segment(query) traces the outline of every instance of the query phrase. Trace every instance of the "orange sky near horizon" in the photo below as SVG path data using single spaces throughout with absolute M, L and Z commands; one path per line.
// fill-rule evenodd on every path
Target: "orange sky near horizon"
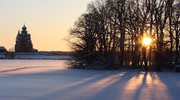
M 87 5 L 93 0 L 1 0 L 0 3 L 0 11 L 1 15 L 0 20 L 0 46 L 4 46 L 9 50 L 10 48 L 14 48 L 15 43 L 15 39 L 18 32 L 23 26 L 25 24 L 27 28 L 27 31 L 31 34 L 31 38 L 33 43 L 33 47 L 38 50 L 41 51 L 71 51 L 69 44 L 65 39 L 68 37 L 70 28 L 73 27 L 74 23 L 78 18 L 80 15 L 86 12 L 86 9 Z

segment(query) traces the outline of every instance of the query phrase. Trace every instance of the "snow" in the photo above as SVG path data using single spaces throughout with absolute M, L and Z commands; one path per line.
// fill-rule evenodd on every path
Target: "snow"
M 4 60 L 0 60 L 0 100 L 178 100 L 180 97 L 179 93 L 180 91 L 180 73 L 172 72 L 146 72 L 139 70 L 125 70 L 111 71 L 89 70 L 83 70 L 67 69 L 66 64 L 67 61 L 63 60 Z
M 1 55 L 0 53 L 0 59 L 5 59 L 6 58 L 5 55 Z
M 73 58 L 70 56 L 65 56 L 51 55 L 46 54 L 32 53 L 16 53 L 15 55 L 15 59 L 43 59 L 41 60 L 45 59 L 48 60 L 46 59 L 51 60 L 70 60 Z
M 14 59 L 24 59 L 29 60 L 27 59 L 34 60 L 71 60 L 74 58 L 71 56 L 66 55 L 68 56 L 65 55 L 54 55 L 50 54 L 46 53 L 48 54 L 44 53 L 15 53 L 14 56 L 13 60 Z M 6 59 L 7 57 L 6 58 L 7 54 L 5 53 L 0 53 L 0 59 Z

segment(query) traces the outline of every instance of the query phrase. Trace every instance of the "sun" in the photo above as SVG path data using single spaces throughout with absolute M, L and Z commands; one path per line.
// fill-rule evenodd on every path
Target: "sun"
M 145 46 L 149 46 L 151 43 L 152 39 L 149 37 L 144 37 L 142 41 L 142 44 Z

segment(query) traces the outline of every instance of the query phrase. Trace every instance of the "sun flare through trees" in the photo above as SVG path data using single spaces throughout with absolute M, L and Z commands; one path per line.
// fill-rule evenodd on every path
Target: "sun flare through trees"
M 142 42 L 143 46 L 146 46 L 147 47 L 151 45 L 152 41 L 153 40 L 149 37 L 143 37 L 143 41 Z
M 92 66 L 96 66 L 96 68 L 115 69 L 121 67 L 126 67 L 130 68 L 134 67 L 137 68 L 141 68 L 142 64 L 142 59 L 147 58 L 145 61 L 149 69 L 160 70 L 163 68 L 167 68 L 172 69 L 174 65 L 180 62 L 179 52 L 180 46 L 179 42 L 180 38 L 180 2 L 177 0 L 115 0 L 98 0 L 89 4 L 86 13 L 82 14 L 76 22 L 73 29 L 71 29 L 70 34 L 73 40 L 78 40 L 72 42 L 71 39 L 69 40 L 72 44 L 72 48 L 76 51 L 74 56 L 76 59 L 72 64 L 79 68 L 92 68 Z M 148 32 L 147 36 L 151 36 L 142 39 L 142 37 Z M 142 50 L 143 46 L 148 46 L 148 49 Z

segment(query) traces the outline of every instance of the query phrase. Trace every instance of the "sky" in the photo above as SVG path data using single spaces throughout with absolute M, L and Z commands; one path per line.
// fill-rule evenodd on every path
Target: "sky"
M 69 44 L 65 39 L 68 37 L 70 29 L 73 27 L 75 21 L 77 21 L 78 17 L 82 14 L 86 12 L 87 7 L 88 3 L 92 2 L 92 0 L 0 0 L 0 46 L 4 46 L 7 50 L 14 48 L 15 43 L 15 39 L 19 29 L 20 31 L 25 23 L 27 30 L 31 35 L 31 38 L 33 43 L 33 47 L 38 50 L 41 51 L 69 51 L 71 50 Z

